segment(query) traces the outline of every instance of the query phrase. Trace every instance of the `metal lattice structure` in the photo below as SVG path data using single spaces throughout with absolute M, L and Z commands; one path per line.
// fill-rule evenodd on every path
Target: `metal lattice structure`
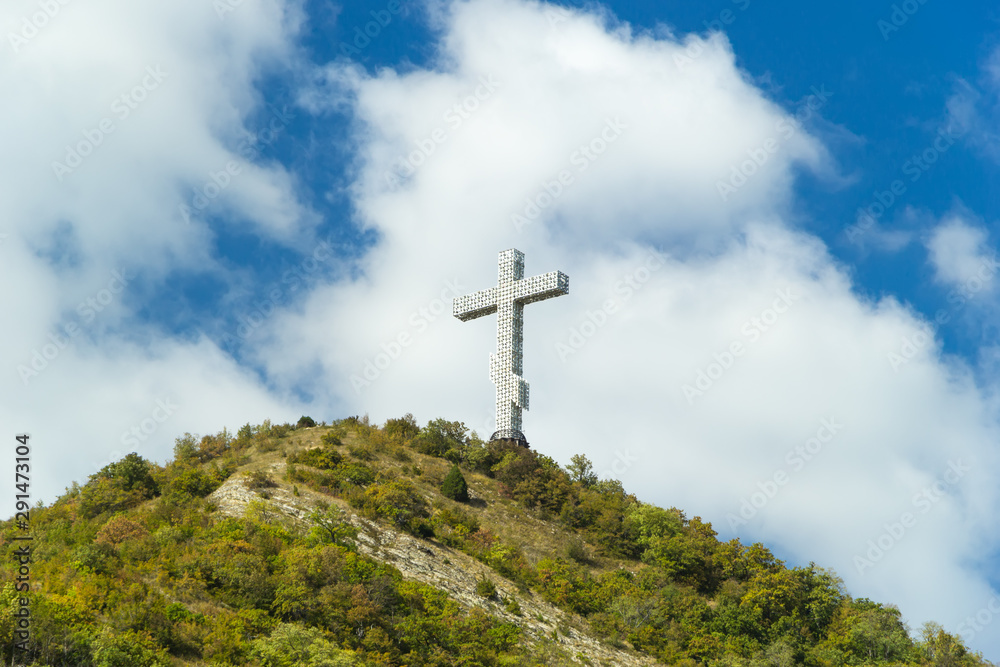
M 515 440 L 526 445 L 527 441 L 521 430 L 522 422 L 522 409 L 527 410 L 529 403 L 529 385 L 523 378 L 523 305 L 563 295 L 569 293 L 569 279 L 566 274 L 556 271 L 524 279 L 524 254 L 515 248 L 499 252 L 498 286 L 456 298 L 453 304 L 453 313 L 456 318 L 465 321 L 497 313 L 497 352 L 490 355 L 490 377 L 496 388 L 496 416 L 497 428 L 490 440 Z

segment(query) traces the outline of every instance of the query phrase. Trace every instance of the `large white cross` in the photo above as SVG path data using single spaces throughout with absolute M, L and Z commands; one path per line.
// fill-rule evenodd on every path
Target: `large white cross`
M 459 319 L 465 321 L 497 313 L 497 352 L 490 355 L 490 377 L 496 387 L 496 431 L 490 439 L 511 439 L 526 443 L 526 439 L 521 431 L 522 409 L 528 410 L 529 384 L 522 378 L 523 338 L 523 308 L 525 304 L 569 294 L 569 279 L 566 274 L 556 271 L 524 279 L 524 254 L 515 248 L 499 252 L 499 273 L 497 286 L 457 298 L 453 301 L 453 315 Z

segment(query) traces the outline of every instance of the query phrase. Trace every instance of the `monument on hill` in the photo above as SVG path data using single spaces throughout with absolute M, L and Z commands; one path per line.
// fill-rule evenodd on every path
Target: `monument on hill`
M 523 312 L 525 304 L 569 294 L 569 279 L 566 274 L 556 271 L 524 279 L 524 254 L 515 248 L 499 252 L 499 274 L 497 286 L 456 298 L 453 304 L 453 315 L 459 319 L 465 321 L 497 313 L 497 352 L 490 355 L 490 377 L 496 387 L 496 430 L 489 439 L 515 441 L 524 446 L 528 444 L 522 431 L 522 409 L 528 410 L 529 384 L 522 378 L 523 338 Z

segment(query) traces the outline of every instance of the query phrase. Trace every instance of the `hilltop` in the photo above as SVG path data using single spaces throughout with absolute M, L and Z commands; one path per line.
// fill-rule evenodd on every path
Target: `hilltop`
M 379 665 L 678 665 L 757 666 L 930 665 L 969 667 L 989 664 L 940 627 L 929 623 L 913 637 L 896 607 L 850 596 L 835 573 L 818 566 L 788 567 L 762 545 L 719 541 L 711 525 L 678 509 L 643 503 L 614 480 L 598 480 L 585 456 L 577 455 L 566 469 L 539 452 L 509 444 L 482 442 L 461 423 L 436 419 L 422 428 L 408 415 L 377 426 L 357 417 L 317 425 L 306 416 L 296 424 L 244 426 L 236 433 L 177 437 L 173 459 L 161 466 L 132 453 L 72 487 L 50 506 L 31 509 L 33 544 L 30 653 L 16 656 L 27 664 L 138 667 L 161 665 L 248 665 L 257 667 Z M 9 663 L 18 598 L 15 561 L 6 560 L 0 570 L 0 658 Z M 8 545 L 19 529 L 9 519 L 0 532 Z

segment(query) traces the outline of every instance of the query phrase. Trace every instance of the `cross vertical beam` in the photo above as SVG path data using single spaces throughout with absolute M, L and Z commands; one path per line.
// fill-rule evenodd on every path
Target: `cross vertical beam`
M 453 304 L 453 315 L 464 322 L 493 314 L 497 314 L 497 351 L 490 355 L 490 377 L 496 388 L 496 416 L 497 428 L 490 440 L 505 439 L 516 440 L 526 445 L 526 440 L 522 432 L 522 410 L 527 410 L 529 402 L 529 385 L 523 378 L 523 305 L 563 295 L 569 293 L 569 277 L 560 270 L 524 279 L 524 254 L 515 248 L 499 252 L 497 286 L 456 298 Z

